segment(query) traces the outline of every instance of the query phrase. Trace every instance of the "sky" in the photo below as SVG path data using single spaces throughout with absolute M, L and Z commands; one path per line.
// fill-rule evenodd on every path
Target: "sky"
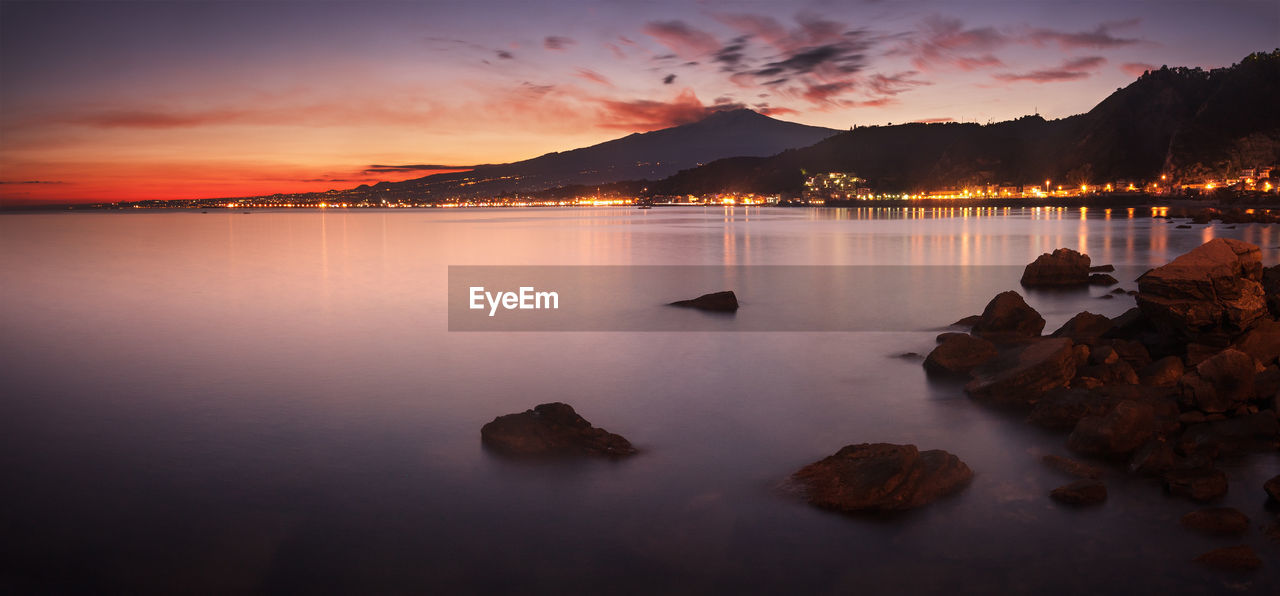
M 996 122 L 1034 113 L 1054 119 L 1084 112 L 1149 68 L 1164 66 L 1226 67 L 1252 52 L 1280 48 L 1280 0 L 1047 1 L 871 0 L 795 2 L 536 1 L 262 2 L 208 1 L 84 2 L 0 0 L 0 205 L 245 196 L 349 188 L 366 183 L 414 178 L 452 167 L 514 161 L 697 120 L 715 110 L 745 106 L 776 118 L 832 128 L 907 122 Z

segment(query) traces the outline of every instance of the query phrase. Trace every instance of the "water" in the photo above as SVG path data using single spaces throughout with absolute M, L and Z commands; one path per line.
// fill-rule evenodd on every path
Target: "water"
M 20 214 L 0 216 L 0 471 L 5 479 L 0 585 L 18 591 L 232 592 L 879 593 L 1126 593 L 1171 588 L 1183 593 L 1280 590 L 1275 544 L 1259 532 L 1276 515 L 1264 509 L 1261 483 L 1280 470 L 1276 453 L 1226 463 L 1233 484 L 1224 504 L 1244 510 L 1256 526 L 1245 537 L 1218 539 L 1191 534 L 1176 523 L 1194 504 L 1163 495 L 1155 482 L 1109 472 L 1110 500 L 1100 508 L 1073 511 L 1050 502 L 1047 492 L 1071 480 L 1037 462 L 1042 453 L 1066 454 L 1063 438 L 967 400 L 953 384 L 930 382 L 905 352 L 927 353 L 940 327 L 977 311 L 999 290 L 1017 288 L 1017 269 L 1041 253 L 1066 245 L 1117 266 L 1122 283 L 1219 234 L 1261 244 L 1268 265 L 1277 261 L 1280 232 L 1264 226 L 1174 228 L 1145 210 L 784 210 L 740 208 L 88 213 Z M 880 304 L 893 328 L 871 332 L 448 332 L 446 288 L 448 265 L 723 265 L 928 266 L 940 271 L 1013 271 L 1013 277 L 979 276 L 966 293 L 915 295 Z M 852 442 L 910 443 L 957 453 L 977 474 L 960 495 L 889 521 L 818 512 L 777 488 L 791 472 Z M 566 401 L 595 424 L 630 438 L 644 453 L 624 461 L 513 462 L 494 457 L 479 446 L 479 427 L 494 417 L 550 401 Z M 1028 295 L 1052 330 L 1081 309 L 1115 316 L 1133 304 L 1130 298 L 1103 300 L 1097 290 Z M 1188 563 L 1200 552 L 1239 543 L 1252 544 L 1267 562 L 1253 575 L 1221 574 Z M 821 292 L 796 292 L 811 310 L 871 308 Z M 770 315 L 745 306 L 737 320 Z

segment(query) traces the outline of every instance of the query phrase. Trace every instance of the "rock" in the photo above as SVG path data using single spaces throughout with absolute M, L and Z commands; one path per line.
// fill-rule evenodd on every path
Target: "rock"
M 1050 494 L 1051 498 L 1065 504 L 1077 506 L 1088 506 L 1104 503 L 1107 497 L 1107 491 L 1105 485 L 1097 479 L 1083 479 L 1073 483 L 1053 489 Z
M 1237 535 L 1245 533 L 1249 529 L 1250 519 L 1245 514 L 1234 508 L 1228 507 L 1215 507 L 1201 509 L 1188 513 L 1181 518 L 1180 522 L 1184 527 L 1209 534 L 1224 535 Z
M 1184 371 L 1182 360 L 1175 356 L 1169 356 L 1154 362 L 1140 370 L 1138 374 L 1141 384 L 1151 386 L 1174 386 L 1183 375 Z
M 1128 291 L 1122 288 L 1114 288 L 1110 293 L 1110 294 L 1117 295 L 1124 295 L 1128 294 Z
M 1091 274 L 1088 278 L 1088 282 L 1093 285 L 1103 285 L 1107 286 L 1119 284 L 1119 280 L 1108 274 L 1103 274 Z
M 1136 370 L 1144 367 L 1152 362 L 1152 358 L 1146 347 L 1141 343 L 1137 341 L 1122 339 L 1111 339 L 1109 345 L 1119 354 L 1120 358 L 1126 361 Z
M 1261 282 L 1263 287 L 1265 300 L 1272 317 L 1280 318 L 1280 265 L 1264 268 Z
M 1272 366 L 1256 374 L 1254 378 L 1255 393 L 1260 398 L 1274 398 L 1280 391 L 1280 368 Z
M 1091 313 L 1086 311 L 1076 315 L 1069 320 L 1060 328 L 1052 333 L 1050 337 L 1065 337 L 1071 339 L 1074 343 L 1090 345 L 1096 344 L 1100 338 L 1114 327 L 1112 321 L 1106 316 Z
M 972 470 L 954 455 L 941 450 L 919 451 L 915 445 L 877 444 L 846 445 L 835 454 L 801 468 L 791 477 L 802 489 L 810 503 L 822 508 L 848 512 L 865 511 L 897 511 L 918 507 L 959 491 L 972 479 Z
M 1102 416 L 1109 412 L 1118 402 L 1110 396 L 1083 388 L 1074 387 L 1054 389 L 1048 392 L 1036 402 L 1027 420 L 1042 427 L 1054 430 L 1073 430 L 1080 420 L 1087 416 Z
M 929 353 L 924 362 L 926 370 L 936 373 L 964 374 L 996 357 L 997 353 L 995 345 L 984 339 L 965 334 L 951 333 L 939 338 L 941 343 Z
M 683 300 L 670 303 L 673 306 L 687 307 L 716 312 L 734 312 L 740 307 L 733 291 L 722 291 L 703 295 L 693 299 Z
M 976 378 L 965 386 L 965 391 L 973 398 L 983 402 L 999 405 L 1024 405 L 1033 403 L 1036 399 L 1051 389 L 1066 386 L 1073 377 L 1076 369 L 1076 359 L 1071 340 L 1063 338 L 1041 340 L 1013 350 L 972 371 Z
M 961 319 L 952 324 L 952 326 L 972 327 L 982 320 L 982 315 L 971 315 Z
M 1111 345 L 1103 345 L 1091 350 L 1088 361 L 1090 364 L 1099 365 L 1113 364 L 1120 361 L 1120 355 Z
M 1187 454 L 1199 453 L 1204 454 L 1211 458 L 1221 456 L 1274 449 L 1280 436 L 1280 424 L 1277 420 L 1275 412 L 1268 410 L 1224 419 L 1189 425 L 1178 439 L 1177 446 L 1180 451 Z
M 1157 437 L 1149 441 L 1135 451 L 1129 462 L 1128 467 L 1130 473 L 1146 475 L 1162 475 L 1177 466 L 1178 460 L 1172 444 L 1162 438 Z
M 1108 457 L 1127 456 L 1153 436 L 1156 428 L 1155 409 L 1149 404 L 1133 400 L 1125 400 L 1118 403 L 1110 412 L 1103 416 L 1087 416 L 1081 419 L 1068 439 L 1067 447 L 1078 454 Z
M 1172 494 L 1190 497 L 1197 502 L 1210 502 L 1225 496 L 1228 490 L 1228 480 L 1226 474 L 1220 470 L 1208 467 L 1170 470 L 1164 474 L 1165 489 Z
M 1189 229 L 1193 227 L 1190 225 L 1184 224 L 1180 224 L 1175 226 L 1175 228 L 1180 229 Z
M 1026 339 L 1040 336 L 1045 324 L 1043 317 L 1026 303 L 1021 295 L 1013 291 L 1007 291 L 999 294 L 988 303 L 978 321 L 972 328 L 973 334 L 994 341 Z
M 1280 475 L 1277 475 L 1264 483 L 1264 489 L 1271 501 L 1280 502 Z
M 1067 248 L 1061 248 L 1049 253 L 1042 254 L 1033 262 L 1026 266 L 1020 283 L 1025 287 L 1045 287 L 1082 285 L 1088 283 L 1090 271 L 1090 260 L 1088 256 Z
M 1252 547 L 1245 545 L 1234 546 L 1216 549 L 1205 553 L 1195 558 L 1195 561 L 1217 569 L 1232 571 L 1248 571 L 1257 569 L 1261 566 L 1262 562 Z
M 1125 384 L 1137 385 L 1139 381 L 1138 375 L 1128 363 L 1117 357 L 1112 363 L 1092 365 L 1078 368 L 1076 372 L 1077 378 L 1090 378 L 1095 379 L 1104 385 Z M 1076 382 L 1073 380 L 1073 387 Z
M 1255 397 L 1254 377 L 1257 372 L 1253 358 L 1242 352 L 1232 349 L 1227 349 L 1200 363 L 1194 370 L 1180 378 L 1179 387 L 1182 403 L 1208 413 L 1229 411 Z
M 557 402 L 539 405 L 525 412 L 500 416 L 481 428 L 482 442 L 488 447 L 505 454 L 523 456 L 588 454 L 618 457 L 636 454 L 636 450 L 627 439 L 593 426 L 566 404 Z
M 1236 340 L 1232 347 L 1247 354 L 1265 366 L 1275 363 L 1280 356 L 1280 323 L 1268 318 L 1263 318 Z
M 1194 340 L 1203 335 L 1230 337 L 1243 332 L 1268 312 L 1261 283 L 1261 252 L 1257 246 L 1232 239 L 1216 238 L 1162 266 L 1143 274 L 1139 279 L 1138 306 L 1156 325 L 1188 340 Z
M 1107 265 L 1093 266 L 1089 268 L 1089 273 L 1110 273 L 1115 271 L 1115 267 L 1110 264 L 1105 264 Z
M 1101 475 L 1101 470 L 1088 464 L 1069 458 L 1050 454 L 1043 456 L 1042 462 L 1049 467 L 1078 478 L 1089 479 L 1098 479 Z

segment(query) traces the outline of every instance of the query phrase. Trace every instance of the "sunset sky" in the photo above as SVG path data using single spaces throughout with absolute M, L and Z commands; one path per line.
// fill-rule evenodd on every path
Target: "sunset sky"
M 1280 1 L 1046 1 L 646 2 L 199 2 L 170 0 L 161 2 L 0 2 L 0 205 L 49 202 L 222 197 L 353 187 L 361 183 L 420 177 L 435 167 L 512 161 L 696 120 L 711 110 L 742 105 L 785 120 L 832 127 L 922 121 L 997 121 L 1037 112 L 1049 119 L 1083 112 L 1154 65 L 1224 67 L 1251 53 L 1280 47 Z

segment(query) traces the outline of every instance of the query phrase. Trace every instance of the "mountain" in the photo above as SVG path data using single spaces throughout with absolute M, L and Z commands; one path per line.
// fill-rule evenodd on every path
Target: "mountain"
M 867 179 L 879 192 L 907 192 L 975 184 L 1033 184 L 1048 179 L 1071 185 L 1120 180 L 1157 180 L 1161 174 L 1172 174 L 1175 178 L 1224 177 L 1243 168 L 1280 164 L 1280 113 L 1272 103 L 1280 94 L 1280 52 L 1248 55 L 1239 65 L 1206 71 L 1196 68 L 1162 68 L 1148 72 L 1128 86 L 1117 90 L 1087 113 L 1051 121 L 1035 116 L 986 125 L 971 123 L 913 124 L 856 128 L 807 147 L 764 158 L 730 158 L 679 173 L 649 187 L 651 191 L 666 194 L 722 192 L 799 193 L 807 172 L 846 171 Z
M 476 166 L 470 171 L 435 175 L 401 182 L 384 182 L 354 190 L 393 196 L 406 196 L 416 198 L 487 197 L 516 192 L 526 193 L 567 186 L 594 185 L 626 180 L 657 180 L 698 165 L 733 156 L 770 156 L 791 148 L 808 146 L 839 132 L 831 129 L 780 121 L 747 109 L 716 111 L 700 121 L 645 133 L 638 133 L 592 146 L 563 152 L 555 152 L 519 162 Z

